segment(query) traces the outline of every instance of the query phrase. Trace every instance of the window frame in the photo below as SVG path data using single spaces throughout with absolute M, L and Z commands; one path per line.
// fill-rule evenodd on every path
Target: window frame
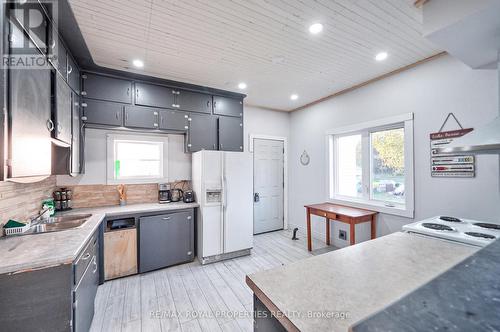
M 327 180 L 326 197 L 328 202 L 355 207 L 373 210 L 383 213 L 411 218 L 414 218 L 414 155 L 413 132 L 413 113 L 409 113 L 400 115 L 343 127 L 333 129 L 326 131 L 326 154 Z M 405 139 L 404 146 L 405 182 L 405 204 L 399 204 L 395 202 L 389 201 L 376 200 L 372 199 L 371 184 L 373 176 L 372 165 L 372 151 L 370 139 L 371 133 L 386 130 L 395 129 L 397 128 L 404 128 L 404 135 Z M 336 170 L 336 161 L 338 157 L 337 137 L 356 135 L 361 133 L 362 155 L 362 187 L 363 197 L 352 197 L 338 194 L 338 174 Z
M 107 170 L 106 174 L 107 184 L 136 184 L 153 183 L 168 182 L 168 136 L 163 137 L 143 135 L 113 134 L 107 134 L 106 168 Z M 162 173 L 162 177 L 150 176 L 132 177 L 119 179 L 115 179 L 114 175 L 115 145 L 115 141 L 145 142 L 158 143 L 162 143 L 163 147 L 160 158 Z

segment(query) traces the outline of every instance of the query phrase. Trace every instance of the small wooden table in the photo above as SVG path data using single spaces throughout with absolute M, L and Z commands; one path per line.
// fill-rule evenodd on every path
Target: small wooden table
M 321 204 L 305 205 L 307 213 L 307 236 L 308 250 L 312 251 L 311 226 L 311 214 L 326 218 L 326 244 L 330 246 L 330 220 L 334 220 L 345 223 L 350 224 L 350 245 L 355 244 L 355 225 L 360 223 L 367 222 L 371 222 L 371 239 L 376 238 L 376 216 L 378 212 L 367 210 L 329 203 L 323 203 Z

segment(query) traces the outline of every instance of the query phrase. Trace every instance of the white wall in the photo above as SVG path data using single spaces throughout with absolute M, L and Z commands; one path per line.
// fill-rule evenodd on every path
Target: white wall
M 274 136 L 284 137 L 288 138 L 290 131 L 290 114 L 286 112 L 273 111 L 255 107 L 246 106 L 245 109 L 244 128 L 245 132 L 245 150 L 247 150 L 249 146 L 249 135 L 254 134 Z
M 107 133 L 126 134 L 124 131 L 111 131 L 96 129 L 86 129 L 85 156 L 86 163 L 85 168 L 85 173 L 76 177 L 64 176 L 57 176 L 57 186 L 74 185 L 106 184 L 106 137 Z M 170 182 L 181 180 L 190 180 L 191 176 L 191 155 L 184 152 L 184 135 L 173 135 L 168 135 L 168 155 L 167 159 L 168 165 L 168 178 Z M 140 136 L 140 133 L 131 133 L 131 135 Z
M 477 157 L 477 176 L 472 179 L 457 179 L 431 178 L 429 160 L 429 133 L 437 131 L 449 112 L 454 112 L 465 127 L 477 127 L 490 121 L 499 114 L 498 101 L 497 73 L 492 70 L 472 70 L 449 56 L 445 56 L 399 74 L 291 114 L 289 172 L 290 186 L 289 211 L 290 228 L 294 225 L 305 228 L 305 204 L 322 202 L 326 200 L 326 166 L 325 131 L 333 128 L 410 112 L 414 112 L 415 220 L 441 214 L 500 222 L 499 157 L 495 155 Z M 414 220 L 390 215 L 379 215 L 377 236 L 400 230 L 401 226 Z M 338 239 L 338 228 L 349 229 L 336 222 L 332 232 L 335 246 L 345 246 L 346 242 Z M 359 225 L 356 234 L 357 240 L 368 239 L 369 225 Z M 304 148 L 312 158 L 308 166 L 301 166 L 299 158 Z M 319 222 L 315 219 L 313 223 L 316 236 L 324 236 L 324 221 Z

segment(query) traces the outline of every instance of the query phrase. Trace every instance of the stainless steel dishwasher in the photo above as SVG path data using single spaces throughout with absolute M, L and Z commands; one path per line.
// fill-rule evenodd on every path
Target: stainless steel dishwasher
M 139 218 L 139 272 L 141 273 L 158 269 L 177 264 L 192 261 L 194 257 L 194 209 L 153 216 L 143 217 Z

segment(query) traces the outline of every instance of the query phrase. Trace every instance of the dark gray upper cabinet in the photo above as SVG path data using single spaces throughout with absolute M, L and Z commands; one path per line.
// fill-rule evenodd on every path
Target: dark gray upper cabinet
M 101 125 L 114 126 L 123 126 L 123 113 L 124 105 L 122 104 L 104 101 L 101 101 L 89 99 L 83 99 L 81 104 L 83 111 L 84 116 L 82 120 L 87 124 Z
M 79 96 L 74 92 L 71 93 L 72 105 L 72 130 L 71 153 L 71 164 L 70 175 L 76 175 L 81 173 L 81 155 L 83 154 L 82 133 L 82 124 L 81 120 L 80 107 Z
M 217 119 L 215 116 L 203 114 L 190 114 L 189 123 L 188 136 L 187 151 L 192 152 L 203 150 L 217 150 Z
M 137 105 L 153 107 L 166 108 L 176 108 L 175 96 L 176 96 L 172 89 L 164 86 L 135 82 L 135 104 Z
M 71 91 L 69 87 L 64 80 L 61 75 L 55 73 L 55 96 L 56 100 L 55 104 L 54 121 L 55 127 L 54 134 L 54 138 L 71 145 L 72 108 L 71 95 Z
M 83 85 L 81 94 L 87 98 L 118 102 L 123 103 L 132 103 L 132 81 L 105 76 L 87 73 L 87 74 L 82 75 L 82 81 Z
M 243 101 L 240 99 L 218 96 L 213 96 L 213 110 L 214 114 L 228 116 L 239 117 L 243 117 Z
M 242 118 L 220 116 L 218 119 L 218 126 L 219 150 L 226 151 L 243 151 L 243 123 Z
M 80 94 L 80 72 L 75 62 L 71 56 L 67 56 L 67 67 L 68 83 L 72 90 L 76 92 L 78 94 Z
M 188 120 L 189 116 L 188 113 L 178 111 L 170 110 L 162 110 L 160 113 L 160 129 L 169 130 L 181 131 L 185 131 L 189 128 L 188 125 Z
M 210 95 L 183 90 L 175 89 L 173 91 L 175 95 L 175 108 L 185 111 L 193 112 L 197 112 L 210 114 L 212 110 L 212 96 Z
M 151 129 L 159 129 L 159 110 L 157 109 L 145 107 L 135 106 L 126 106 L 125 109 L 125 123 L 124 121 L 126 127 L 142 128 Z

